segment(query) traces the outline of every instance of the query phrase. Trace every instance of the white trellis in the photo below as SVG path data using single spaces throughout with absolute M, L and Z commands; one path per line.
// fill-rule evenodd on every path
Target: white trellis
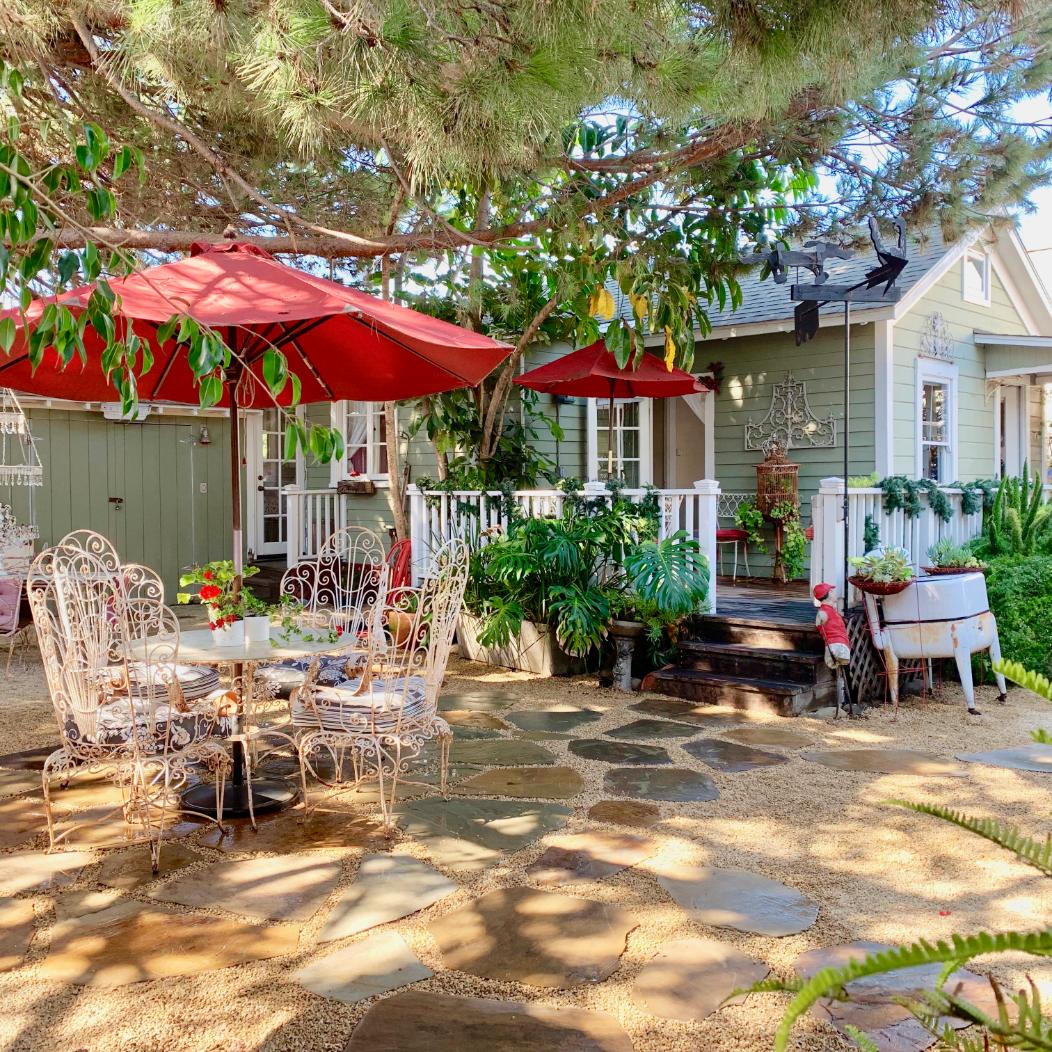
M 804 382 L 795 379 L 791 373 L 787 373 L 784 382 L 773 384 L 771 403 L 766 418 L 755 424 L 750 417 L 745 426 L 745 449 L 768 452 L 776 444 L 786 450 L 804 447 L 831 447 L 836 445 L 836 423 L 834 417 L 818 418 L 809 405 Z

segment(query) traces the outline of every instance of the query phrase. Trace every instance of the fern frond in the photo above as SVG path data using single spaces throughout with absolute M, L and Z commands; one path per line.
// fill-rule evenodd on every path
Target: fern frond
M 869 1035 L 860 1029 L 848 1023 L 845 1027 L 845 1032 L 857 1046 L 861 1052 L 880 1052 L 879 1048 Z
M 1052 702 L 1052 680 L 1040 673 L 1029 669 L 1019 662 L 1004 660 L 992 663 L 994 671 L 1046 699 Z
M 1015 951 L 1037 956 L 1052 956 L 1052 929 L 1027 933 L 1020 932 L 982 933 L 965 936 L 955 934 L 950 939 L 933 942 L 921 940 L 906 946 L 883 950 L 838 968 L 824 968 L 803 984 L 790 1003 L 775 1033 L 775 1052 L 785 1052 L 795 1022 L 820 1000 L 834 995 L 850 982 L 862 978 L 933 963 L 960 965 L 976 957 L 987 954 Z
M 1016 855 L 1017 859 L 1052 877 L 1052 834 L 1048 835 L 1043 843 L 1020 833 L 1018 828 L 1000 820 L 976 818 L 948 808 L 904 800 L 888 800 L 890 804 L 946 821 L 992 842 Z

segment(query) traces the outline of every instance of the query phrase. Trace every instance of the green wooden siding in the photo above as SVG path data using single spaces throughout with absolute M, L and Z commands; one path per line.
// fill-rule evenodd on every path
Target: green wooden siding
M 109 422 L 96 412 L 31 409 L 26 411 L 44 470 L 44 486 L 33 490 L 22 487 L 0 488 L 0 499 L 10 503 L 22 522 L 35 518 L 41 536 L 39 547 L 54 543 L 72 529 L 93 529 L 112 540 L 124 561 L 145 563 L 163 575 L 169 600 L 173 602 L 178 576 L 186 565 L 230 556 L 229 428 L 223 419 L 152 415 L 142 425 Z M 199 444 L 200 426 L 206 421 L 212 441 L 208 446 Z M 124 497 L 120 505 L 110 502 L 109 497 Z
M 994 473 L 994 402 L 987 394 L 986 353 L 974 340 L 974 331 L 1023 334 L 1026 328 L 995 271 L 991 267 L 991 301 L 988 306 L 967 302 L 962 295 L 962 265 L 958 261 L 894 327 L 893 420 L 893 465 L 895 473 L 916 476 L 917 360 L 930 315 L 936 311 L 941 312 L 952 336 L 954 361 L 958 369 L 957 393 L 958 405 L 958 476 L 963 481 L 988 477 Z

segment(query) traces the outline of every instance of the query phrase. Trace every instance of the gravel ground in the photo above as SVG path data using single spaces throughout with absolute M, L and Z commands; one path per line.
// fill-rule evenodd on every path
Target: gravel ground
M 436 975 L 414 989 L 578 1006 L 609 1012 L 621 1022 L 638 1052 L 682 1052 L 767 1049 L 786 1000 L 778 995 L 754 996 L 695 1025 L 655 1019 L 635 1008 L 629 995 L 634 978 L 665 942 L 693 934 L 718 938 L 786 974 L 801 951 L 861 939 L 886 941 L 1043 925 L 1052 905 L 1052 884 L 993 846 L 949 825 L 885 805 L 893 796 L 952 805 L 973 814 L 1009 819 L 1038 837 L 1051 831 L 1044 776 L 968 764 L 963 778 L 858 774 L 826 769 L 791 753 L 791 763 L 737 774 L 711 773 L 722 795 L 717 802 L 660 805 L 662 821 L 647 832 L 659 842 L 652 861 L 597 883 L 570 885 L 558 890 L 618 904 L 638 918 L 617 972 L 600 985 L 553 992 L 446 971 L 426 923 L 493 888 L 529 883 L 524 870 L 545 848 L 544 838 L 480 874 L 452 874 L 462 890 L 421 914 L 374 931 L 397 930 Z M 349 1006 L 309 994 L 290 979 L 295 968 L 353 940 L 315 947 L 327 910 L 321 910 L 304 926 L 298 954 L 193 976 L 113 989 L 80 988 L 34 978 L 34 965 L 46 952 L 54 905 L 50 895 L 34 895 L 38 927 L 26 966 L 0 975 L 0 1047 L 7 1049 L 132 1050 L 178 1052 L 270 1050 L 339 1050 L 372 1001 Z M 822 747 L 898 747 L 928 751 L 950 760 L 954 753 L 1023 744 L 1030 730 L 1052 720 L 1047 703 L 1018 689 L 999 707 L 990 688 L 978 689 L 983 718 L 967 717 L 958 686 L 949 684 L 932 700 L 906 699 L 896 723 L 882 710 L 858 721 L 803 717 L 790 724 Z M 690 921 L 648 872 L 647 866 L 682 860 L 751 869 L 798 888 L 821 905 L 818 922 L 804 934 L 776 939 L 708 928 Z M 588 738 L 642 715 L 625 708 L 639 698 L 597 688 L 593 679 L 546 680 L 453 660 L 445 685 L 448 693 L 490 688 L 511 699 L 509 710 L 578 705 L 604 710 L 604 718 L 577 731 Z M 0 729 L 5 753 L 54 743 L 54 726 L 38 663 L 0 684 Z M 586 810 L 599 799 L 605 764 L 570 754 L 565 739 L 541 743 L 582 774 L 586 784 L 564 833 L 596 828 Z M 817 1052 L 848 1047 L 824 1022 L 808 1019 L 797 1025 L 795 1048 Z M 1022 961 L 979 962 L 1010 984 L 1023 981 Z M 678 766 L 709 771 L 673 742 L 662 742 Z M 1047 995 L 1052 994 L 1052 966 L 1028 969 Z M 427 859 L 423 846 L 405 839 L 399 847 Z M 88 869 L 77 888 L 97 888 Z M 344 885 L 353 878 L 356 857 L 348 859 Z M 200 849 L 205 858 L 231 857 Z

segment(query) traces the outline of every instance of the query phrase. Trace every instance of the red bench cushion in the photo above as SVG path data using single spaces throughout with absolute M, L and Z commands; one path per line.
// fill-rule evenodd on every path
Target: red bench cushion
M 736 541 L 747 541 L 749 536 L 747 530 L 727 528 L 722 528 L 716 530 L 716 538 L 718 542 L 727 541 L 727 542 Z

